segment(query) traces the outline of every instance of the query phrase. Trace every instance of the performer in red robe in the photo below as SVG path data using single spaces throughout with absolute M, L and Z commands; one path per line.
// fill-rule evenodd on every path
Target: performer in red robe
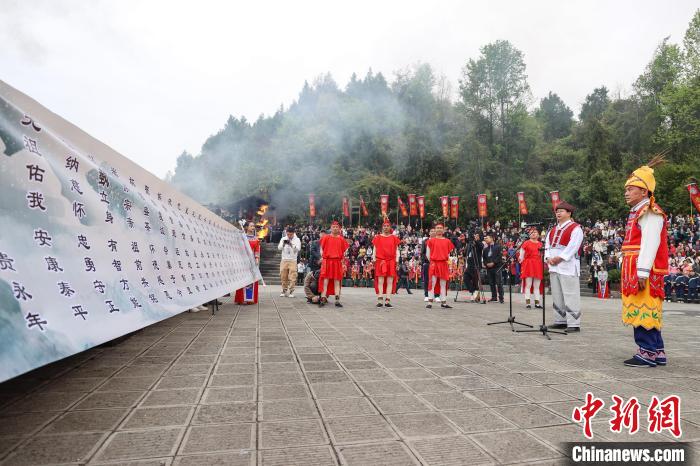
M 348 243 L 341 234 L 339 222 L 334 221 L 331 226 L 331 234 L 323 237 L 320 241 L 321 256 L 322 256 L 320 276 L 319 278 L 321 299 L 318 305 L 323 306 L 328 302 L 328 295 L 335 294 L 335 307 L 343 307 L 339 300 L 343 275 L 343 269 L 342 260 L 348 247 Z
M 534 294 L 534 304 L 535 308 L 540 308 L 541 289 L 543 277 L 543 268 L 540 250 L 543 246 L 539 239 L 539 233 L 536 227 L 532 227 L 529 231 L 529 235 L 530 239 L 525 241 L 521 246 L 519 258 L 521 269 L 522 288 L 526 303 L 526 308 L 531 308 L 531 295 Z
M 430 262 L 429 271 L 429 301 L 425 308 L 432 309 L 432 303 L 435 299 L 436 284 L 439 285 L 439 292 L 441 292 L 441 307 L 448 309 L 452 307 L 447 304 L 447 282 L 449 279 L 449 270 L 448 261 L 450 252 L 455 248 L 451 240 L 444 238 L 444 225 L 440 223 L 435 226 L 435 237 L 427 240 L 427 257 Z
M 236 291 L 235 296 L 235 304 L 258 304 L 258 283 L 257 281 L 249 285 Z M 245 225 L 246 234 L 251 248 L 255 256 L 256 265 L 259 265 L 261 248 L 260 243 L 255 234 L 255 224 L 249 220 Z
M 398 244 L 401 242 L 399 238 L 392 234 L 391 225 L 387 217 L 384 222 L 382 228 L 382 233 L 374 237 L 373 242 L 373 260 L 375 263 L 375 291 L 378 300 L 377 307 L 392 307 L 390 299 L 387 295 L 396 293 Z

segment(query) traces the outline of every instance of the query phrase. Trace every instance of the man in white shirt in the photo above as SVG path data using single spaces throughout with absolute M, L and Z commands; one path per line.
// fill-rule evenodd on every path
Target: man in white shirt
M 282 251 L 280 267 L 280 271 L 282 290 L 280 297 L 294 297 L 294 291 L 298 274 L 297 267 L 297 258 L 298 254 L 301 249 L 301 241 L 296 235 L 293 227 L 287 227 L 286 231 L 279 243 L 278 250 Z
M 579 250 L 584 237 L 581 226 L 570 219 L 575 209 L 572 205 L 562 201 L 556 206 L 555 213 L 558 222 L 556 227 L 549 231 L 546 236 L 545 249 L 545 260 L 549 267 L 549 273 L 554 313 L 554 324 L 548 327 L 552 329 L 566 329 L 567 333 L 580 331 L 580 319 L 581 315 L 580 300 L 580 263 Z

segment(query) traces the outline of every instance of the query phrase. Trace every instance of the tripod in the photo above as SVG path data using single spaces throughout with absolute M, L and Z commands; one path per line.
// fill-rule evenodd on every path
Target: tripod
M 542 293 L 542 322 L 538 329 L 520 330 L 514 330 L 517 332 L 541 332 L 548 340 L 552 340 L 548 333 L 553 333 L 567 335 L 567 331 L 563 331 L 548 329 L 546 325 L 545 311 L 546 305 L 546 280 L 547 276 L 545 275 L 543 278 L 543 287 L 545 292 Z M 539 249 L 542 263 L 543 271 L 544 269 L 544 262 L 545 248 L 543 247 Z M 546 233 L 549 234 L 549 228 Z
M 524 240 L 521 241 L 515 249 L 508 257 L 505 263 L 495 272 L 500 274 L 502 269 L 507 266 L 508 276 L 509 311 L 509 315 L 507 319 L 508 320 L 488 323 L 486 325 L 493 325 L 509 323 L 512 331 L 516 331 L 513 326 L 513 323 L 531 328 L 534 326 L 516 321 L 513 312 L 512 285 L 512 276 L 510 267 L 515 256 L 523 245 Z
M 481 278 L 481 273 L 480 262 L 478 257 L 479 251 L 473 239 L 472 242 L 468 244 L 466 267 L 469 270 L 469 261 L 476 274 L 477 279 L 478 293 L 479 298 L 478 302 L 481 304 L 486 304 L 486 300 L 483 291 L 483 286 Z M 461 290 L 461 285 L 455 294 L 454 302 L 457 302 L 459 294 Z M 462 277 L 462 283 L 464 283 L 464 274 Z M 473 300 L 469 302 L 474 302 Z

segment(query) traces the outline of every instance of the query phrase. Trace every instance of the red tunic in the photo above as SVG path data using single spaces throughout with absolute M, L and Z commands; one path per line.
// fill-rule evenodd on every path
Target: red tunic
M 454 245 L 449 239 L 436 237 L 434 238 L 430 238 L 427 242 L 427 246 L 429 249 L 430 257 L 429 276 L 431 280 L 429 283 L 432 283 L 432 277 L 438 277 L 439 280 L 449 280 L 449 271 L 448 260 L 450 252 L 454 249 Z
M 396 291 L 397 280 L 396 265 L 396 250 L 401 241 L 397 236 L 391 235 L 386 236 L 382 235 L 378 235 L 374 237 L 373 242 L 376 254 L 375 273 L 375 291 L 377 294 L 382 293 L 387 293 L 387 279 L 384 283 L 384 289 L 380 292 L 377 277 L 394 277 L 392 291 L 393 295 Z
M 320 244 L 322 251 L 322 261 L 320 275 L 320 280 L 326 279 L 333 280 L 342 280 L 343 276 L 343 269 L 342 260 L 345 252 L 348 248 L 347 241 L 341 236 L 326 235 L 320 240 Z
M 668 266 L 667 217 L 663 210 L 656 203 L 651 207 L 647 204 L 635 212 L 630 212 L 627 223 L 625 237 L 622 247 L 623 257 L 621 276 L 621 291 L 624 296 L 635 295 L 639 290 L 637 271 L 637 262 L 642 239 L 641 228 L 638 223 L 639 219 L 651 208 L 653 212 L 663 216 L 664 224 L 661 233 L 660 243 L 649 276 L 649 291 L 651 296 L 657 298 L 665 298 L 663 278 L 668 272 Z
M 523 244 L 521 248 L 524 252 L 524 256 L 521 265 L 521 278 L 527 278 L 531 277 L 539 279 L 543 279 L 543 268 L 540 254 L 540 250 L 543 244 L 539 241 L 526 240 Z
M 258 281 L 247 286 L 236 291 L 234 302 L 237 304 L 258 304 Z M 259 256 L 261 250 L 260 241 L 254 237 L 248 237 L 249 244 L 255 256 Z

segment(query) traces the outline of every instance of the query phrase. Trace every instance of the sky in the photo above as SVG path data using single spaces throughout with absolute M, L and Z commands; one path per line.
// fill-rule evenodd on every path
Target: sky
M 392 80 L 395 72 L 418 63 L 428 63 L 447 77 L 456 92 L 465 62 L 478 57 L 480 46 L 505 38 L 524 53 L 534 105 L 550 91 L 556 92 L 577 114 L 586 95 L 602 84 L 614 94 L 629 95 L 633 81 L 641 74 L 658 44 L 669 35 L 671 42 L 679 43 L 698 5 L 697 0 L 622 0 L 442 1 L 264 1 L 254 2 L 195 0 L 0 0 L 0 78 L 33 98 L 161 178 L 176 166 L 176 158 L 184 150 L 196 155 L 207 137 L 222 128 L 229 115 L 255 120 L 295 101 L 304 83 L 329 71 L 342 88 L 354 71 L 362 77 L 370 68 Z

